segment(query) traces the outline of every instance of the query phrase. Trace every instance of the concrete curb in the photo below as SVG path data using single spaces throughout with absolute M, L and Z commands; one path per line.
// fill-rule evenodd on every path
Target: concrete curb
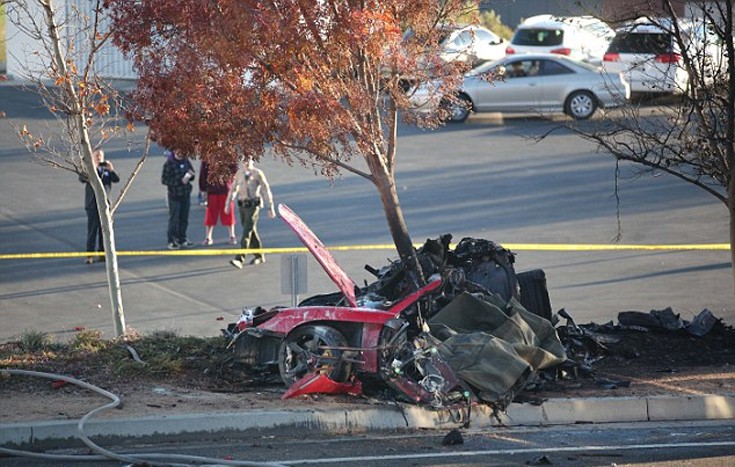
M 84 434 L 94 439 L 141 438 L 153 436 L 197 436 L 239 432 L 293 428 L 300 428 L 330 432 L 357 432 L 373 430 L 448 429 L 461 427 L 467 419 L 466 411 L 432 410 L 416 406 L 403 405 L 364 409 L 298 410 L 268 410 L 237 412 L 202 413 L 130 419 L 120 418 L 89 420 L 84 427 Z M 584 423 L 643 422 L 652 421 L 691 421 L 735 419 L 735 396 L 704 395 L 700 396 L 662 396 L 611 398 L 550 399 L 539 405 L 523 404 L 511 404 L 507 411 L 496 416 L 485 406 L 473 408 L 470 417 L 470 427 L 476 429 L 491 428 L 501 426 L 536 426 Z M 78 420 L 63 421 L 37 421 L 0 425 L 0 445 L 7 447 L 64 443 L 79 441 Z

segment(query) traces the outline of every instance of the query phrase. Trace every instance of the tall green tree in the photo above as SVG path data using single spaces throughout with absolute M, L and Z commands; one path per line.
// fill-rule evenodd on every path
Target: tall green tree
M 257 161 L 268 147 L 289 164 L 302 164 L 330 178 L 346 170 L 370 181 L 378 190 L 391 235 L 401 259 L 414 274 L 414 286 L 423 280 L 395 185 L 397 158 L 397 126 L 400 112 L 411 108 L 406 88 L 440 76 L 446 89 L 457 88 L 466 65 L 441 62 L 438 57 L 438 24 L 453 24 L 468 5 L 464 0 L 165 0 L 148 1 L 106 0 L 115 29 L 114 42 L 132 57 L 140 76 L 134 96 L 137 107 L 130 118 L 146 120 L 159 144 L 191 154 L 199 153 L 216 172 L 236 160 L 240 152 Z M 441 118 L 418 119 L 405 112 L 406 121 L 427 126 L 438 126 Z M 404 41 L 403 34 L 409 27 L 414 33 Z

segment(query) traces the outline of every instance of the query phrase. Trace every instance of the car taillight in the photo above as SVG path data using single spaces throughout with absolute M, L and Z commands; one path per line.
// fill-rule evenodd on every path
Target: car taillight
M 674 53 L 663 53 L 665 54 L 660 54 L 655 57 L 655 61 L 661 63 L 669 64 L 673 64 L 678 63 L 681 59 L 681 55 Z
M 506 55 L 515 54 L 515 50 L 512 47 L 508 46 L 505 51 Z
M 551 53 L 563 55 L 570 55 L 571 53 L 571 49 L 567 48 L 560 48 L 552 50 L 551 49 Z
M 603 57 L 603 61 L 608 62 L 618 62 L 620 59 L 620 55 L 617 53 L 605 53 Z

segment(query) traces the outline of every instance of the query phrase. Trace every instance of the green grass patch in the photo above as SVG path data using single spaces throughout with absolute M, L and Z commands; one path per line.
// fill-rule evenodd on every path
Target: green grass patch
M 164 382 L 183 381 L 206 378 L 211 370 L 216 370 L 230 354 L 226 349 L 226 340 L 222 337 L 201 338 L 180 336 L 170 331 L 156 332 L 144 335 L 131 335 L 123 339 L 106 340 L 99 331 L 83 330 L 78 332 L 65 343 L 53 343 L 45 332 L 25 331 L 19 341 L 0 344 L 0 368 L 15 368 L 71 375 L 88 381 L 109 384 L 115 381 L 128 381 L 133 377 Z
M 35 353 L 47 350 L 51 344 L 51 338 L 47 333 L 33 330 L 26 330 L 21 335 L 19 343 L 19 348 L 22 352 L 29 353 Z

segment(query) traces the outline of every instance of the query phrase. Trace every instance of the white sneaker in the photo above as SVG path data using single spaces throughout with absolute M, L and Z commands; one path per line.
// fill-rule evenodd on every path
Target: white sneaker
M 189 248 L 194 246 L 194 244 L 187 239 L 188 240 L 185 240 L 179 245 L 183 248 Z
M 238 269 L 242 269 L 243 267 L 243 262 L 237 259 L 232 259 L 231 261 L 230 259 L 230 264 L 234 267 Z
M 177 250 L 181 247 L 180 246 L 179 244 L 175 242 L 172 242 L 168 244 L 167 247 L 169 250 Z

